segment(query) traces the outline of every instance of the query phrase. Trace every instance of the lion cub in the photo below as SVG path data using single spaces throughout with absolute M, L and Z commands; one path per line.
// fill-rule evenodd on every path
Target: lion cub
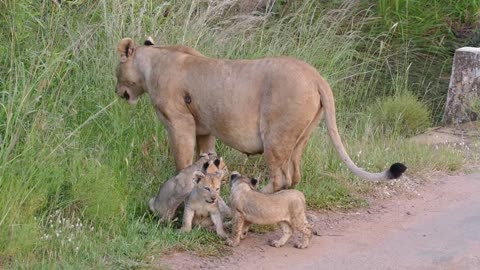
M 194 182 L 205 176 L 201 172 L 205 163 L 211 160 L 218 170 L 220 179 L 229 173 L 227 167 L 222 158 L 218 158 L 213 154 L 201 154 L 199 159 L 195 163 L 179 172 L 178 174 L 162 184 L 156 197 L 151 198 L 149 201 L 149 210 L 160 218 L 159 222 L 168 222 L 172 220 L 178 207 L 182 204 L 189 195 L 195 186 Z
M 223 217 L 226 215 L 230 215 L 230 210 L 219 194 L 223 176 L 214 162 L 210 161 L 204 164 L 204 170 L 205 174 L 200 174 L 200 177 L 194 178 L 195 185 L 193 189 L 185 203 L 183 222 L 181 231 L 190 232 L 192 228 L 192 225 L 198 225 L 207 228 L 214 226 L 217 234 L 218 235 L 223 238 L 227 238 L 228 236 L 224 230 L 223 225 Z
M 230 199 L 230 204 L 233 220 L 232 233 L 231 238 L 227 239 L 226 244 L 230 246 L 238 246 L 242 236 L 250 224 L 258 224 L 265 225 L 278 223 L 283 231 L 281 239 L 268 241 L 272 247 L 282 247 L 289 239 L 293 233 L 292 229 L 300 231 L 302 235 L 302 241 L 295 244 L 295 248 L 307 248 L 312 235 L 312 229 L 306 217 L 306 206 L 304 194 L 297 190 L 284 190 L 271 194 L 266 194 L 256 191 L 257 179 L 242 176 L 237 172 L 233 172 L 230 181 L 231 190 Z

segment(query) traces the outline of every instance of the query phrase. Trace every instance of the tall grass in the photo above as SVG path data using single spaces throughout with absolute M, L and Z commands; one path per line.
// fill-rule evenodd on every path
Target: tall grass
M 406 53 L 402 60 L 398 61 L 393 58 L 389 61 L 391 65 L 398 66 L 403 69 L 411 64 L 411 79 L 409 86 L 414 93 L 428 103 L 432 110 L 435 122 L 441 121 L 448 86 L 453 54 L 456 49 L 465 46 L 480 46 L 480 33 L 477 29 L 480 7 L 480 0 L 467 0 L 463 1 L 449 0 L 416 1 L 408 0 L 378 0 L 373 8 L 380 19 L 373 24 L 369 26 L 369 30 L 378 34 L 388 30 L 391 34 L 391 46 L 404 49 Z
M 277 55 L 290 55 L 304 60 L 315 66 L 331 83 L 336 95 L 339 125 L 350 152 L 362 166 L 372 170 L 380 170 L 393 161 L 404 161 L 412 167 L 411 172 L 447 167 L 461 163 L 461 155 L 456 152 L 439 153 L 427 148 L 414 147 L 399 137 L 381 137 L 381 128 L 371 124 L 362 104 L 377 96 L 391 94 L 391 90 L 383 87 L 382 77 L 389 58 L 399 54 L 389 50 L 387 39 L 379 47 L 379 36 L 367 37 L 361 31 L 374 15 L 368 10 L 360 10 L 347 4 L 325 11 L 312 0 L 305 0 L 287 15 L 274 19 L 272 14 L 240 15 L 235 12 L 234 1 L 60 1 L 7 0 L 0 3 L 1 16 L 0 77 L 0 267 L 38 268 L 132 268 L 144 266 L 151 262 L 151 257 L 168 250 L 186 249 L 212 255 L 222 248 L 221 240 L 212 234 L 199 230 L 187 235 L 177 233 L 176 225 L 159 227 L 147 211 L 146 200 L 157 190 L 159 185 L 175 173 L 165 130 L 157 119 L 148 99 L 144 97 L 135 108 L 117 100 L 114 91 L 114 68 L 118 61 L 114 48 L 121 37 L 130 36 L 140 43 L 148 34 L 161 44 L 182 44 L 192 46 L 211 57 L 250 58 Z M 304 178 L 298 189 L 305 191 L 310 206 L 315 208 L 354 207 L 365 203 L 353 194 L 360 184 L 340 163 L 321 127 L 312 138 L 303 159 Z M 219 143 L 217 148 L 232 169 L 266 178 L 266 170 L 262 157 L 248 158 Z M 380 36 L 390 36 L 389 31 Z

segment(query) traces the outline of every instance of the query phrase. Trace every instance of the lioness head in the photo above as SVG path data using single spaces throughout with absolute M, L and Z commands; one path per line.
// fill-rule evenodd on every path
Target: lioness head
M 232 191 L 235 187 L 242 185 L 247 185 L 250 189 L 255 190 L 257 189 L 258 180 L 257 179 L 245 176 L 243 176 L 239 173 L 235 171 L 231 173 L 230 180 L 230 187 Z
M 132 39 L 128 38 L 124 38 L 117 44 L 117 52 L 120 57 L 120 62 L 117 67 L 116 76 L 117 77 L 116 94 L 122 98 L 125 98 L 129 104 L 135 104 L 140 96 L 145 92 L 145 87 L 143 78 L 138 70 L 138 66 L 142 64 L 140 59 L 136 59 L 134 56 L 138 47 L 137 47 Z M 150 37 L 145 43 L 146 47 L 154 44 Z
M 204 163 L 203 169 L 205 173 L 197 172 L 194 174 L 197 176 L 194 180 L 196 191 L 204 200 L 206 202 L 210 204 L 215 203 L 219 196 L 222 179 L 224 175 L 212 161 Z

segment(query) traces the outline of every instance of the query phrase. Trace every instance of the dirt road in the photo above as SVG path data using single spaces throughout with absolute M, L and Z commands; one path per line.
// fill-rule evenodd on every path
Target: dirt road
M 341 269 L 456 269 L 480 269 L 480 173 L 463 176 L 450 176 L 431 181 L 419 189 L 419 195 L 412 198 L 401 198 L 375 203 L 371 208 L 348 214 L 336 213 L 328 213 L 320 214 L 315 222 L 323 236 L 313 238 L 310 247 L 305 250 L 294 249 L 291 239 L 283 248 L 274 248 L 267 245 L 267 239 L 278 237 L 278 232 L 261 235 L 252 235 L 242 242 L 238 248 L 233 249 L 233 255 L 220 258 L 201 258 L 188 254 L 177 254 L 161 260 L 172 269 Z

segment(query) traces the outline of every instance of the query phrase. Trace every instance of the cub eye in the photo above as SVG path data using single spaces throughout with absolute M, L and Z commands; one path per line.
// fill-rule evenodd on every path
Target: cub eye
M 205 190 L 210 191 L 210 188 L 209 187 L 205 187 L 204 186 Z
M 216 191 L 219 191 L 220 189 L 221 188 L 216 188 Z

